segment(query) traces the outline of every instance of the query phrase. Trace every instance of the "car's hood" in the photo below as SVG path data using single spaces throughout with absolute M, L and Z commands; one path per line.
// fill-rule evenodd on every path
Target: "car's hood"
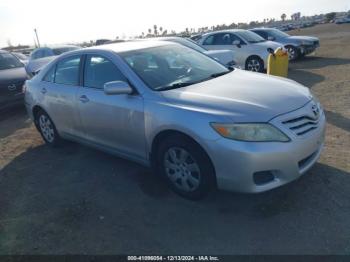
M 278 47 L 282 47 L 284 46 L 279 43 L 271 41 L 266 41 L 262 42 L 253 44 L 260 47 L 263 47 L 267 49 L 268 48 L 272 48 L 274 50 L 278 48 Z
M 186 87 L 161 92 L 170 105 L 191 110 L 230 117 L 234 122 L 266 122 L 278 115 L 298 109 L 307 103 L 312 97 L 307 88 L 291 80 L 278 77 L 268 76 L 258 73 L 254 73 L 236 69 L 232 72 L 226 75 L 207 81 Z
M 47 57 L 34 60 L 29 60 L 28 65 L 27 63 L 26 68 L 27 72 L 32 73 L 36 72 L 37 71 L 50 62 L 57 57 L 55 56 L 49 56 L 51 57 Z
M 291 36 L 287 38 L 289 39 L 301 41 L 308 41 L 312 42 L 314 41 L 318 41 L 320 40 L 316 37 L 306 36 Z
M 24 67 L 21 67 L 17 68 L 3 70 L 0 70 L 0 84 L 5 84 L 23 81 L 27 78 L 27 75 Z

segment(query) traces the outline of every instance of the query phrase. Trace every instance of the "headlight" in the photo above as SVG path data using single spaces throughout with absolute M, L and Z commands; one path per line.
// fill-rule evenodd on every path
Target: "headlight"
M 321 113 L 323 110 L 323 108 L 319 100 L 316 96 L 312 95 L 312 98 L 314 102 L 315 102 L 317 106 Z
M 312 42 L 307 41 L 303 41 L 302 40 L 301 45 L 312 45 Z
M 225 138 L 242 141 L 259 142 L 288 142 L 290 139 L 283 133 L 272 125 L 265 123 L 249 123 L 231 124 L 215 123 L 211 123 L 211 125 L 215 131 Z

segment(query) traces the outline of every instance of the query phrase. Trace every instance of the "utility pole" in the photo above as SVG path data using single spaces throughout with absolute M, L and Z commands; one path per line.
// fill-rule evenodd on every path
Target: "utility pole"
M 37 29 L 34 29 L 34 31 L 36 35 L 37 43 L 39 48 L 40 48 L 40 44 L 38 36 Z

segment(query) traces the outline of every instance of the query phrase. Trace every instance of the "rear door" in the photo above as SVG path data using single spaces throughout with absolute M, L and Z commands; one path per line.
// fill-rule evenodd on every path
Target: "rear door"
M 84 75 L 83 87 L 79 89 L 78 94 L 79 111 L 82 124 L 84 128 L 84 137 L 96 144 L 104 146 L 104 148 L 116 151 L 119 153 L 127 155 L 137 159 L 146 159 L 144 124 L 144 106 L 143 99 L 139 94 L 129 95 L 105 95 L 103 88 L 105 83 L 113 81 L 122 81 L 129 82 L 126 78 L 112 61 L 112 59 L 98 54 L 90 54 L 85 56 Z
M 55 124 L 58 131 L 75 136 L 81 136 L 81 128 L 78 111 L 77 102 L 77 95 L 79 87 L 80 77 L 80 68 L 82 59 L 80 55 L 75 55 L 73 56 L 67 57 L 60 60 L 46 73 L 40 86 L 40 92 L 43 98 L 45 108 Z

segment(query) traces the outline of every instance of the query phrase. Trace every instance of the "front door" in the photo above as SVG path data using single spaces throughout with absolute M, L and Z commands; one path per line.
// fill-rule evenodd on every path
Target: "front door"
M 226 32 L 228 33 L 219 33 L 210 35 L 203 41 L 203 45 L 206 49 L 211 50 L 230 50 L 234 51 L 234 58 L 238 65 L 242 67 L 246 66 L 245 65 L 246 57 L 246 53 L 245 49 L 246 47 L 246 43 L 233 33 L 230 33 Z M 239 43 L 238 45 L 233 44 L 235 40 L 236 41 L 240 42 Z
M 139 94 L 131 95 L 108 95 L 104 93 L 103 87 L 105 83 L 113 81 L 128 81 L 114 63 L 107 58 L 100 55 L 92 55 L 88 54 L 85 61 L 83 87 L 79 90 L 78 97 L 79 111 L 81 120 L 84 130 L 85 139 L 102 146 L 137 159 L 146 159 L 144 124 L 144 110 L 143 99 Z

